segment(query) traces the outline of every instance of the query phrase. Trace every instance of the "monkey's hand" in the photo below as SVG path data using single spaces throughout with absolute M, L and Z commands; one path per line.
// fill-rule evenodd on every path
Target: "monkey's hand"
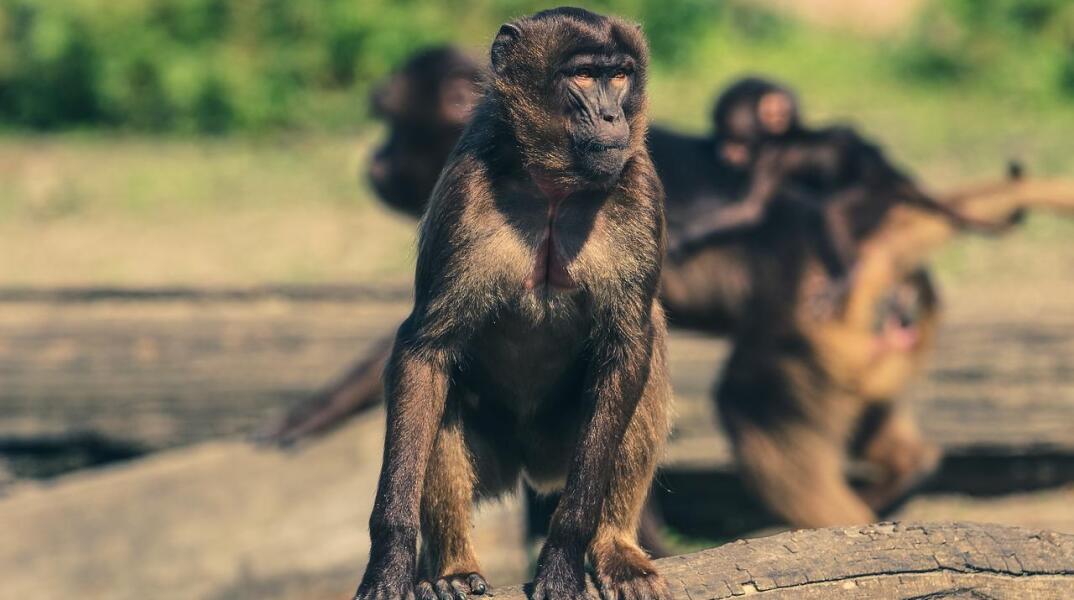
M 819 320 L 829 320 L 839 318 L 844 312 L 854 284 L 853 273 L 848 273 L 830 280 L 818 290 L 806 297 L 806 306 L 809 318 Z
M 537 571 L 533 584 L 532 600 L 588 600 L 589 596 L 586 589 L 586 577 L 584 569 L 584 551 L 545 544 L 539 557 Z
M 439 578 L 435 581 L 421 581 L 417 587 L 417 600 L 467 600 L 469 595 L 482 596 L 487 593 L 491 596 L 491 589 L 482 575 L 475 573 L 450 575 Z
M 667 582 L 656 570 L 650 559 L 637 546 L 616 542 L 602 550 L 594 547 L 594 567 L 598 587 L 602 600 L 671 600 L 671 594 Z
M 414 551 L 403 546 L 392 544 L 385 551 L 379 552 L 374 550 L 361 583 L 353 600 L 416 600 L 415 591 L 415 571 L 416 557 Z

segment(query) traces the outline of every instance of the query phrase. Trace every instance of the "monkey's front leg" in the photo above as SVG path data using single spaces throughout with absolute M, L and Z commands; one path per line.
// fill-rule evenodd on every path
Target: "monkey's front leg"
M 370 560 L 356 595 L 356 600 L 413 600 L 415 596 L 416 557 L 419 526 L 419 507 L 426 470 L 438 428 L 442 420 L 449 384 L 447 359 L 438 353 L 417 347 L 409 342 L 410 320 L 400 330 L 386 376 L 388 422 L 383 463 L 370 525 L 371 543 Z
M 586 384 L 594 397 L 593 413 L 579 440 L 561 500 L 553 517 L 548 538 L 540 554 L 533 592 L 533 600 L 579 600 L 587 598 L 584 568 L 585 556 L 597 531 L 617 461 L 633 459 L 621 455 L 624 436 L 634 417 L 652 369 L 660 368 L 651 364 L 654 339 L 651 323 L 640 341 L 623 341 L 612 347 L 599 349 L 591 364 L 596 365 Z M 634 483 L 643 497 L 651 481 L 651 470 L 644 467 Z M 629 519 L 636 528 L 636 520 Z
M 472 512 L 478 475 L 475 461 L 493 462 L 497 458 L 481 454 L 468 444 L 458 406 L 451 406 L 438 434 L 425 479 L 425 488 L 421 503 L 424 578 L 417 586 L 418 600 L 465 600 L 472 595 L 480 596 L 490 592 L 490 586 L 482 574 L 471 542 Z

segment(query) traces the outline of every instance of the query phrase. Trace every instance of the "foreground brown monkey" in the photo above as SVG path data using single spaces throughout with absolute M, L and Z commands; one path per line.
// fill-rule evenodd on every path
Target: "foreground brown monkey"
M 369 563 L 357 599 L 459 599 L 488 592 L 469 539 L 471 502 L 513 490 L 521 473 L 539 488 L 564 490 L 538 563 L 533 595 L 536 600 L 586 598 L 585 556 L 590 557 L 603 598 L 670 599 L 667 585 L 635 541 L 637 522 L 666 433 L 670 390 L 666 374 L 664 318 L 656 299 L 663 245 L 662 191 L 645 146 L 645 42 L 637 26 L 579 9 L 560 8 L 504 25 L 492 43 L 490 87 L 436 186 L 421 227 L 414 310 L 398 332 L 386 374 L 388 424 L 384 460 L 370 527 L 372 543 Z M 418 524 L 424 541 L 421 581 L 416 572 Z
M 907 174 L 896 168 L 879 148 L 850 127 L 807 128 L 800 121 L 797 99 L 786 86 L 751 76 L 732 84 L 719 96 L 713 113 L 720 152 L 730 163 L 751 171 L 751 185 L 743 200 L 695 219 L 681 235 L 675 237 L 669 251 L 676 255 L 700 244 L 705 236 L 758 223 L 775 197 L 815 205 L 822 215 L 822 236 L 825 265 L 833 276 L 842 277 L 852 266 L 859 243 L 879 226 L 887 211 L 901 203 L 934 213 L 963 230 L 988 234 L 1003 233 L 1022 218 L 1019 212 L 1002 221 L 974 218 L 924 193 Z

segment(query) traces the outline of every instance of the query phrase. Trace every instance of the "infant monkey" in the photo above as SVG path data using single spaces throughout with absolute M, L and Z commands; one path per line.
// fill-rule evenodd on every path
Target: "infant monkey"
M 818 219 L 809 219 L 808 226 L 820 225 L 823 261 L 831 277 L 845 277 L 856 260 L 859 243 L 879 228 L 893 207 L 900 204 L 942 216 L 958 229 L 990 234 L 1002 233 L 1020 221 L 1021 213 L 996 221 L 980 220 L 926 195 L 912 179 L 890 162 L 881 149 L 852 128 L 839 126 L 811 128 L 801 123 L 797 98 L 787 86 L 751 76 L 732 84 L 718 98 L 713 113 L 719 158 L 733 167 L 751 171 L 751 184 L 747 193 L 739 202 L 696 221 L 672 250 L 676 255 L 703 244 L 706 239 L 726 231 L 754 225 L 764 217 L 768 204 L 775 201 L 792 202 L 817 212 Z
M 587 597 L 584 564 L 588 554 L 602 599 L 669 600 L 669 588 L 635 540 L 638 520 L 667 433 L 670 392 L 666 364 L 664 315 L 656 298 L 664 242 L 663 193 L 645 145 L 647 43 L 636 25 L 579 9 L 559 8 L 503 25 L 492 44 L 489 88 L 438 181 L 421 226 L 413 312 L 399 329 L 385 375 L 388 421 L 384 459 L 370 526 L 372 546 L 357 600 L 459 600 L 489 592 L 470 541 L 472 503 L 514 490 L 521 475 L 540 490 L 564 490 L 538 561 L 533 591 L 534 600 L 579 600 Z M 420 564 L 416 547 L 419 529 L 423 540 Z

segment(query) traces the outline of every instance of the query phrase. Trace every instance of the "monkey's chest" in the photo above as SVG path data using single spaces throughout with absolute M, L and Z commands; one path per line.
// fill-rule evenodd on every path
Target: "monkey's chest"
M 493 236 L 485 250 L 489 256 L 502 257 L 504 265 L 512 272 L 508 278 L 515 291 L 541 297 L 574 292 L 586 285 L 592 274 L 586 267 L 585 255 L 593 250 L 601 238 L 599 223 L 600 200 L 580 193 L 560 200 L 529 196 L 511 198 L 501 204 L 502 226 L 501 235 Z
M 575 393 L 585 375 L 585 332 L 589 330 L 585 315 L 578 310 L 563 306 L 537 321 L 530 321 L 531 314 L 502 315 L 491 323 L 477 336 L 459 381 L 472 393 L 471 402 L 495 406 L 503 410 L 520 415 L 535 414 Z

